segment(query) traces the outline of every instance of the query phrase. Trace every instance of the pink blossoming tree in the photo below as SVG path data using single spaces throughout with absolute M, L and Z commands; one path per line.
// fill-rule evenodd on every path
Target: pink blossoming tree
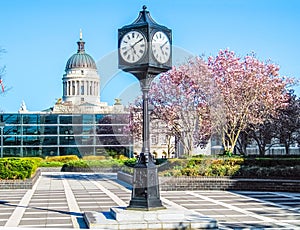
M 173 67 L 173 69 L 159 76 L 157 80 L 152 83 L 150 93 L 150 102 L 153 106 L 153 110 L 151 113 L 151 119 L 158 119 L 166 124 L 166 137 L 174 136 L 180 143 L 183 148 L 184 154 L 191 154 L 194 147 L 200 146 L 204 146 L 210 137 L 211 125 L 209 117 L 210 110 L 209 109 L 208 99 L 210 96 L 210 92 L 212 83 L 207 64 L 200 58 L 190 59 L 188 63 L 178 67 Z M 137 102 L 130 108 L 131 114 L 130 129 L 133 133 L 136 140 L 141 140 L 141 135 L 142 118 L 141 115 L 141 106 L 139 102 Z
M 271 115 L 275 115 L 279 109 L 284 108 L 287 104 L 288 97 L 287 86 L 292 83 L 291 79 L 279 76 L 279 67 L 273 63 L 260 61 L 253 55 L 246 56 L 242 59 L 236 56 L 234 52 L 227 50 L 223 51 L 221 50 L 216 57 L 208 57 L 208 65 L 213 74 L 213 78 L 216 85 L 222 98 L 222 104 L 219 111 L 215 111 L 214 115 L 215 127 L 216 131 L 221 134 L 224 147 L 226 152 L 230 154 L 232 153 L 237 142 L 240 133 L 250 125 L 261 124 Z
M 154 108 L 152 112 L 152 119 L 160 119 L 166 123 L 166 132 L 170 135 L 175 136 L 181 143 L 184 149 L 184 154 L 191 154 L 194 147 L 205 145 L 213 133 L 221 136 L 225 152 L 232 154 L 240 134 L 252 125 L 262 124 L 270 117 L 275 116 L 278 111 L 287 105 L 288 97 L 287 89 L 289 85 L 293 83 L 292 79 L 279 76 L 279 67 L 271 62 L 264 62 L 260 61 L 253 55 L 249 55 L 243 58 L 237 57 L 234 52 L 227 50 L 223 51 L 221 50 L 216 57 L 209 57 L 207 62 L 200 58 L 196 58 L 192 59 L 182 66 L 176 67 L 166 73 L 161 75 L 157 80 L 152 83 L 150 94 L 150 101 Z M 142 123 L 141 114 L 141 107 L 135 105 L 131 110 L 131 130 L 135 133 L 135 137 L 141 136 L 141 127 Z

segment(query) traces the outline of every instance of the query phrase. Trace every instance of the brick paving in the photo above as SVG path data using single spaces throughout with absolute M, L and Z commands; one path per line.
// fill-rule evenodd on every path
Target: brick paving
M 105 212 L 109 211 L 110 207 L 121 206 L 126 206 L 129 202 L 131 193 L 129 185 L 116 180 L 116 174 L 71 173 L 51 172 L 44 172 L 32 189 L 4 189 L 0 190 L 0 229 L 29 228 L 86 229 L 87 227 L 83 219 L 83 212 L 88 211 L 98 211 Z M 300 229 L 300 193 L 272 192 L 234 191 L 194 191 L 161 191 L 161 198 L 164 205 L 169 208 L 176 208 L 194 210 L 202 214 L 217 220 L 220 229 Z

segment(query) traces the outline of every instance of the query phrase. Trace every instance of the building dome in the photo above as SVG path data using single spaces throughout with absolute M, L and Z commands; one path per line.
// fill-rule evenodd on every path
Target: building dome
M 77 53 L 73 55 L 72 55 L 67 62 L 66 66 L 66 70 L 68 70 L 74 68 L 87 68 L 96 69 L 96 64 L 92 57 L 88 54 L 84 53 Z
M 84 47 L 85 43 L 82 38 L 82 33 L 80 33 L 80 39 L 77 43 L 78 45 L 78 49 L 77 53 L 71 56 L 67 62 L 66 67 L 66 71 L 73 68 L 84 68 L 97 69 L 96 64 L 94 60 L 90 55 L 86 53 Z

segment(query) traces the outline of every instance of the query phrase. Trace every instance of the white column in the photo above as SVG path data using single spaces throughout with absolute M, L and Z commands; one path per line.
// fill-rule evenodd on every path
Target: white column
M 71 90 L 71 86 L 70 81 L 67 82 L 68 88 L 68 90 L 67 95 L 70 96 Z
M 92 89 L 91 91 L 92 85 L 92 81 L 89 81 L 89 95 L 92 95 Z
M 80 82 L 78 81 L 76 81 L 77 87 L 77 91 L 76 95 L 80 95 Z
M 86 95 L 89 95 L 89 81 L 86 81 Z
M 80 91 L 81 95 L 84 95 L 84 89 L 85 89 L 84 85 L 84 81 L 81 81 L 81 84 L 80 88 L 81 86 Z
M 72 81 L 72 95 L 75 95 L 75 83 L 76 82 Z

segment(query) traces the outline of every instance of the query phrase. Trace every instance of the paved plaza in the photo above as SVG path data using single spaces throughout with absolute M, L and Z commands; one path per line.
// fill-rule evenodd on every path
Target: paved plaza
M 108 212 L 111 207 L 122 206 L 127 206 L 129 202 L 131 193 L 130 186 L 117 180 L 115 174 L 72 173 L 50 172 L 42 174 L 33 188 L 28 190 L 0 190 L 0 229 L 29 228 L 77 228 L 86 229 L 87 227 L 83 219 L 83 212 L 88 211 Z M 218 221 L 220 229 L 300 229 L 300 193 L 267 192 L 239 191 L 161 191 L 161 198 L 165 206 L 171 208 L 194 210 L 206 216 L 214 218 Z

